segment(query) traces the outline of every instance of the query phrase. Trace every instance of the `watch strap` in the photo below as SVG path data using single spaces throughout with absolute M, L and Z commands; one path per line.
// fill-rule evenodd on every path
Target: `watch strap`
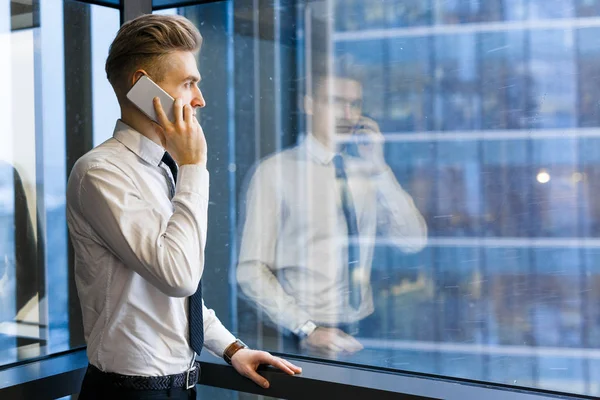
M 229 345 L 225 350 L 223 354 L 223 357 L 226 362 L 231 365 L 231 360 L 234 355 L 240 350 L 242 349 L 249 348 L 248 347 L 245 343 L 238 339 L 237 340 Z

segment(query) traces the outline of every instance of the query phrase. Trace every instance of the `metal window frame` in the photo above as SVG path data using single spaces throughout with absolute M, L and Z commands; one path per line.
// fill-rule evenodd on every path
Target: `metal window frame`
M 120 9 L 121 6 L 124 0 L 120 0 L 120 4 L 115 4 L 107 0 L 75 0 L 82 3 L 83 3 L 105 7 L 116 9 Z
M 158 11 L 168 9 L 176 8 L 180 8 L 197 5 L 220 2 L 224 0 L 184 0 L 182 1 L 175 1 L 171 3 L 157 6 L 152 6 L 152 11 Z M 132 0 L 120 0 L 126 2 Z
M 595 397 L 570 395 L 548 391 L 528 389 L 511 388 L 504 385 L 487 384 L 416 374 L 403 373 L 374 368 L 362 367 L 286 355 L 292 362 L 303 368 L 303 374 L 295 376 L 290 376 L 271 367 L 260 368 L 258 372 L 272 383 L 270 389 L 263 389 L 238 373 L 221 359 L 204 352 L 200 357 L 201 373 L 199 384 L 252 394 L 295 400 L 310 398 L 319 399 L 333 398 L 386 400 L 391 399 L 446 399 L 450 400 L 469 399 L 505 400 L 508 395 L 513 400 L 572 399 L 591 399 Z M 48 357 L 0 371 L 0 398 L 7 399 L 40 398 L 40 393 L 44 393 L 44 398 L 58 398 L 78 393 L 88 363 L 85 349 L 79 349 Z

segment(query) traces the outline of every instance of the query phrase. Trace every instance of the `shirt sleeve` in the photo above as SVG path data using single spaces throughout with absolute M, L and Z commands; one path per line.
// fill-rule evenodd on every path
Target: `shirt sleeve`
M 406 192 L 403 189 L 396 179 L 392 170 L 389 167 L 376 178 L 377 196 L 379 206 L 377 212 L 377 216 L 378 225 L 384 234 L 391 239 L 406 253 L 414 253 L 420 251 L 426 246 L 427 240 L 427 226 L 423 217 L 415 205 L 411 196 Z
M 141 195 L 134 181 L 114 165 L 93 166 L 81 175 L 78 191 L 78 209 L 89 228 L 97 234 L 105 246 L 129 268 L 133 270 L 165 294 L 172 297 L 187 297 L 195 292 L 203 272 L 204 264 L 204 250 L 206 241 L 209 176 L 208 172 L 203 166 L 187 165 L 181 167 L 175 193 L 172 202 L 174 211 L 170 218 L 165 218 L 155 206 Z
M 285 292 L 278 279 L 273 272 L 274 265 L 276 261 L 276 251 L 278 239 L 278 234 L 282 220 L 285 206 L 278 185 L 274 168 L 278 166 L 271 158 L 268 163 L 261 164 L 253 176 L 248 187 L 246 198 L 245 220 L 243 225 L 240 250 L 236 274 L 238 283 L 243 294 L 249 301 L 261 309 L 277 325 L 294 332 L 304 323 L 310 319 L 309 315 L 297 305 L 296 300 Z
M 225 328 L 212 309 L 208 309 L 203 303 L 203 312 L 204 334 L 204 347 L 210 351 L 214 355 L 218 357 L 222 357 L 225 350 L 228 346 L 236 340 L 236 337 Z

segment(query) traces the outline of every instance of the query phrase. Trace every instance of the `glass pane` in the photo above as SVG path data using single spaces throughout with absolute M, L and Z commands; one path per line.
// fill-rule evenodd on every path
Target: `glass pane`
M 337 31 L 353 31 L 370 28 L 375 29 L 383 27 L 396 28 L 428 25 L 431 23 L 432 13 L 431 0 L 406 0 L 401 2 L 394 0 L 385 0 L 374 3 L 367 0 L 335 0 L 335 12 L 337 17 L 335 20 Z
M 276 400 L 276 398 L 271 397 L 239 392 L 234 391 L 215 387 L 204 386 L 202 385 L 196 385 L 197 393 L 197 399 L 208 399 L 231 400 Z
M 576 126 L 575 99 L 577 81 L 572 77 L 576 75 L 575 68 L 575 58 L 574 33 L 573 29 L 562 30 L 541 30 L 531 31 L 529 42 L 530 49 L 529 60 L 532 73 L 531 91 L 533 97 L 537 99 L 536 110 L 533 118 L 530 122 L 531 126 L 537 128 L 555 128 L 572 127 Z
M 436 116 L 434 130 L 455 130 L 474 129 L 479 127 L 481 114 L 479 110 L 481 105 L 480 94 L 477 89 L 479 80 L 479 71 L 476 67 L 476 36 L 472 34 L 464 34 L 460 35 L 441 35 L 434 38 L 435 73 L 434 71 L 436 89 L 434 102 Z
M 89 2 L 92 3 L 96 2 L 102 5 L 111 5 L 118 6 L 121 4 L 122 0 L 103 0 L 95 1 L 93 0 Z
M 404 132 L 425 131 L 431 129 L 430 120 L 428 116 L 431 110 L 427 108 L 432 102 L 433 83 L 430 78 L 432 63 L 426 50 L 429 45 L 429 38 L 423 37 L 413 38 L 392 38 L 385 45 L 389 46 L 390 59 L 388 64 L 383 67 L 389 70 L 389 91 L 387 100 L 384 105 L 384 115 L 380 122 L 380 128 L 386 132 Z
M 152 5 L 153 9 L 160 8 L 162 9 L 170 7 L 178 7 L 179 5 L 188 3 L 189 5 L 189 1 L 175 0 L 152 0 Z
M 526 64 L 525 51 L 527 43 L 527 38 L 524 31 L 511 31 L 509 32 L 498 32 L 482 33 L 478 36 L 479 46 L 479 53 L 481 57 L 481 84 L 482 128 L 491 130 L 500 129 L 516 129 L 528 127 L 527 110 L 531 108 L 532 99 L 528 101 L 527 92 L 528 86 L 533 79 Z
M 12 30 L 24 29 L 28 29 L 36 27 L 39 27 L 39 6 L 40 8 L 39 0 L 21 1 L 10 0 L 10 25 Z
M 65 43 L 65 26 L 74 23 L 73 18 L 83 22 L 90 17 L 103 26 L 91 35 L 90 52 L 107 53 L 106 38 L 112 38 L 118 28 L 119 18 L 118 10 L 86 5 L 72 1 L 61 2 L 42 0 L 32 2 L 33 11 L 22 5 L 28 2 L 6 2 L 0 9 L 0 51 L 7 56 L 0 59 L 0 70 L 6 89 L 0 95 L 1 115 L 7 127 L 0 135 L 3 144 L 0 149 L 0 286 L 0 366 L 27 359 L 59 352 L 84 344 L 83 337 L 72 333 L 69 323 L 71 305 L 79 302 L 69 297 L 67 238 L 65 215 L 65 198 L 67 153 L 66 148 L 67 133 L 72 131 L 66 127 L 65 66 L 81 68 L 81 76 L 92 74 L 91 69 L 80 64 L 80 59 L 68 59 L 65 65 L 65 48 L 74 44 L 67 39 Z M 33 12 L 39 19 L 37 23 L 15 26 L 15 18 Z M 97 97 L 91 108 L 99 110 L 112 105 L 113 99 Z M 90 36 L 90 32 L 78 31 L 82 35 Z
M 576 0 L 577 8 L 577 15 L 583 17 L 595 17 L 599 14 L 600 10 L 600 1 L 596 0 Z
M 112 87 L 106 78 L 105 68 L 105 64 L 108 54 L 109 47 L 114 37 L 120 26 L 119 11 L 112 8 L 91 6 L 91 67 L 92 89 L 93 117 L 93 145 L 97 146 L 112 136 L 115 122 L 120 116 L 120 109 Z
M 600 164 L 597 62 L 599 51 L 596 2 L 523 0 L 383 2 L 324 0 L 282 4 L 227 1 L 167 10 L 189 17 L 205 37 L 199 60 L 207 106 L 199 114 L 209 142 L 212 205 L 209 223 L 205 299 L 228 328 L 252 346 L 266 350 L 379 367 L 596 396 L 600 391 L 593 378 L 600 369 L 596 348 L 600 343 L 599 271 L 597 264 L 600 209 L 596 202 Z
M 574 0 L 529 0 L 529 15 L 531 19 L 567 18 L 573 17 L 575 9 L 573 4 Z
M 486 21 L 495 21 L 502 20 L 502 7 L 503 5 L 501 1 L 472 1 L 456 0 L 446 1 L 434 0 L 436 13 L 436 22 L 442 24 L 461 24 Z
M 600 113 L 598 113 L 598 97 L 600 82 L 598 78 L 594 72 L 600 63 L 600 42 L 598 35 L 600 28 L 585 28 L 577 31 L 577 52 L 578 82 L 578 99 L 579 105 L 578 109 L 579 125 L 583 127 L 592 127 L 597 126 L 600 122 Z M 600 7 L 597 12 L 600 14 Z

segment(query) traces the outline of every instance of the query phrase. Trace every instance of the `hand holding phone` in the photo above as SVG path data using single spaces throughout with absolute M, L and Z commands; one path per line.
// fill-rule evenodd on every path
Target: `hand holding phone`
M 142 76 L 127 94 L 128 98 L 145 114 L 151 119 L 160 125 L 163 131 L 166 143 L 165 148 L 180 166 L 188 164 L 195 164 L 206 165 L 207 153 L 207 144 L 202 128 L 196 119 L 194 109 L 188 104 L 184 105 L 180 98 L 174 99 L 147 76 Z
M 159 98 L 169 121 L 174 122 L 173 107 L 174 103 L 174 99 L 165 91 L 147 76 L 143 75 L 134 85 L 127 94 L 127 98 L 147 116 L 155 122 L 159 123 L 153 103 L 154 96 Z
M 362 115 L 353 130 L 353 136 L 356 147 L 360 157 L 370 162 L 376 170 L 380 170 L 385 169 L 386 165 L 384 154 L 384 147 L 385 139 L 381 132 L 377 123 L 370 118 L 363 116 Z

